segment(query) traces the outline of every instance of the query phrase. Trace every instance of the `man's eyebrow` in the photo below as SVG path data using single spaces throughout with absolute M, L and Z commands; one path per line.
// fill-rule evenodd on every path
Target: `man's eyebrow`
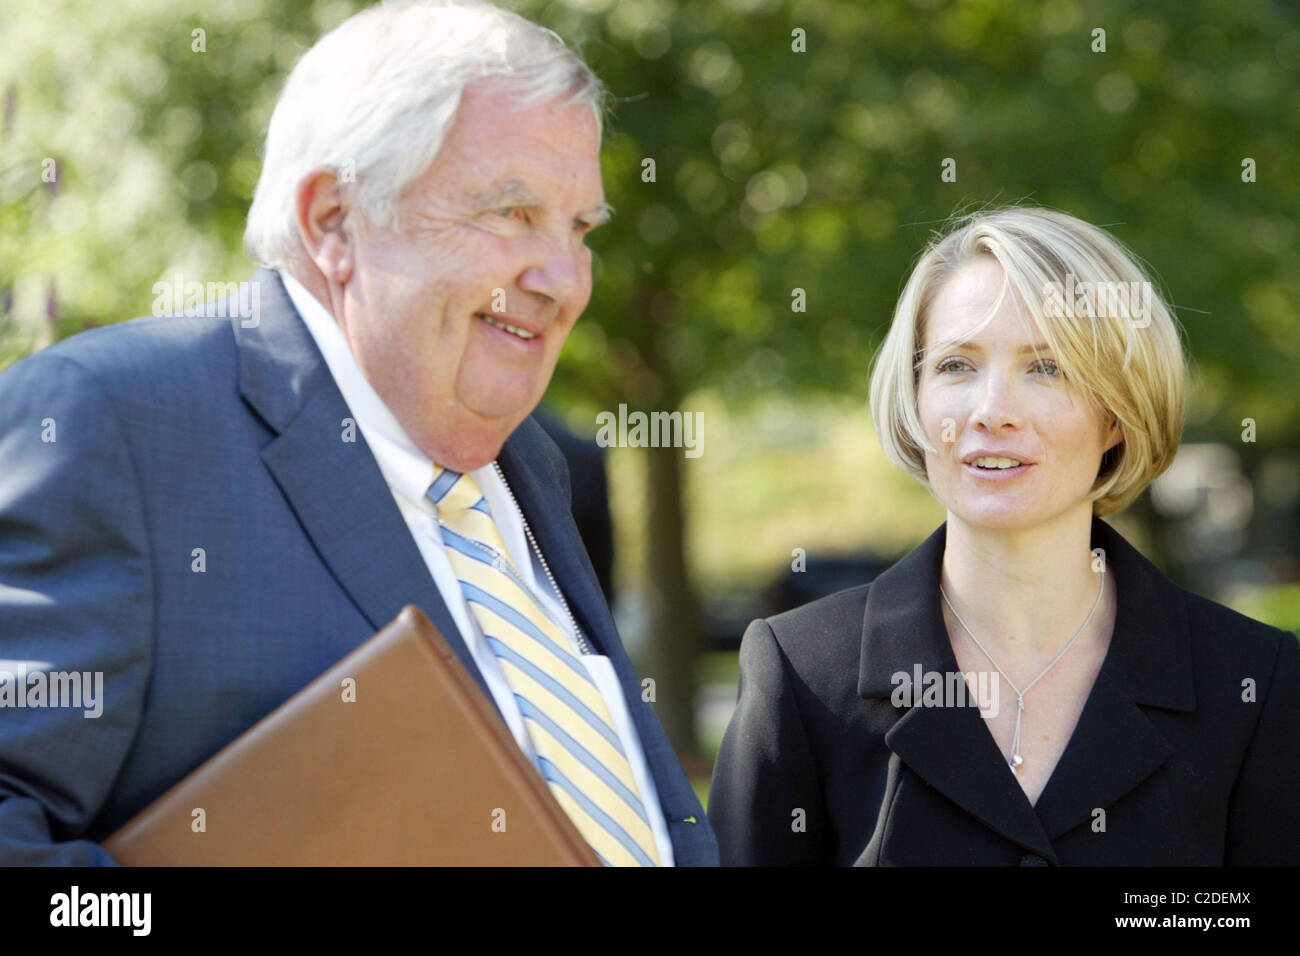
M 488 210 L 507 205 L 518 205 L 534 207 L 540 207 L 543 202 L 517 180 L 510 180 L 499 186 L 471 196 L 471 202 L 473 209 Z M 599 205 L 593 207 L 578 217 L 588 223 L 593 228 L 608 222 L 614 212 L 614 207 L 603 200 Z
M 515 180 L 511 180 L 483 192 L 471 195 L 471 202 L 474 208 L 481 209 L 491 209 L 506 205 L 515 204 L 527 206 L 541 206 L 541 201 L 519 182 Z
M 594 207 L 581 217 L 593 228 L 607 223 L 611 218 L 614 212 L 614 207 L 607 202 L 602 201 L 598 206 Z

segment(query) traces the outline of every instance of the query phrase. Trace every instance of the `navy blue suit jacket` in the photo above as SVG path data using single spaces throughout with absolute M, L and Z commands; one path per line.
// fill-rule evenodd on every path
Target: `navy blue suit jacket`
M 0 659 L 52 670 L 103 671 L 103 713 L 94 719 L 68 708 L 0 709 L 0 864 L 112 864 L 99 842 L 195 767 L 385 625 L 408 603 L 422 607 L 478 682 L 484 683 L 363 438 L 341 440 L 349 409 L 275 272 L 259 270 L 260 313 L 247 318 L 209 308 L 206 316 L 145 318 L 75 336 L 17 363 L 0 378 Z M 571 517 L 567 468 L 550 440 L 530 418 L 506 441 L 499 463 L 583 631 L 617 672 L 662 803 L 678 865 L 717 864 L 717 843 L 692 788 L 639 686 Z

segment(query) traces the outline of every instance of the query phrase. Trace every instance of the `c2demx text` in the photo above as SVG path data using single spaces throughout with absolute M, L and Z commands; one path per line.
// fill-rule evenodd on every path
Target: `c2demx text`
M 619 404 L 617 415 L 611 411 L 602 411 L 595 416 L 598 427 L 596 442 L 602 447 L 661 447 L 684 448 L 684 457 L 695 458 L 702 455 L 703 412 L 650 412 L 636 411 L 628 413 L 626 404 Z
M 993 717 L 998 714 L 1000 685 L 996 674 L 985 671 L 964 673 L 958 671 L 950 672 L 924 671 L 918 662 L 912 672 L 898 671 L 891 675 L 891 683 L 895 686 L 890 696 L 893 707 L 978 707 L 983 715 Z
M 81 894 L 78 885 L 72 885 L 69 893 L 56 893 L 50 899 L 51 904 L 50 925 L 57 927 L 131 927 L 134 936 L 148 936 L 151 930 L 151 894 L 147 892 L 97 893 Z
M 51 671 L 40 669 L 29 670 L 27 662 L 17 661 L 0 661 L 0 708 L 83 708 L 83 718 L 99 718 L 102 713 L 103 672 Z

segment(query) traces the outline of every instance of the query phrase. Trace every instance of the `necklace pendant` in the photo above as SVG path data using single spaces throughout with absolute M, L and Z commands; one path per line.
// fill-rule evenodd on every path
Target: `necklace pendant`
M 1023 756 L 1017 753 L 1012 755 L 1010 763 L 1014 773 L 1017 772 L 1023 763 Z

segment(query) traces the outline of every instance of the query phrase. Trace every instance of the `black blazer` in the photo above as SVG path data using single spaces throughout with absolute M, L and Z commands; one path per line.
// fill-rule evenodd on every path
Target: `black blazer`
M 893 707 L 891 675 L 915 667 L 953 674 L 958 668 L 944 627 L 938 589 L 947 525 L 872 582 L 749 626 L 741 646 L 739 703 L 722 742 L 707 808 L 725 864 L 878 865 L 1199 865 L 1300 864 L 1300 646 L 1293 636 L 1178 588 L 1101 519 L 1093 519 L 1091 546 L 1105 548 L 1108 571 L 1115 574 L 1118 606 L 1111 644 L 1075 731 L 1035 806 L 1029 803 L 975 707 Z M 1247 678 L 1255 683 L 1255 701 L 1242 701 Z

